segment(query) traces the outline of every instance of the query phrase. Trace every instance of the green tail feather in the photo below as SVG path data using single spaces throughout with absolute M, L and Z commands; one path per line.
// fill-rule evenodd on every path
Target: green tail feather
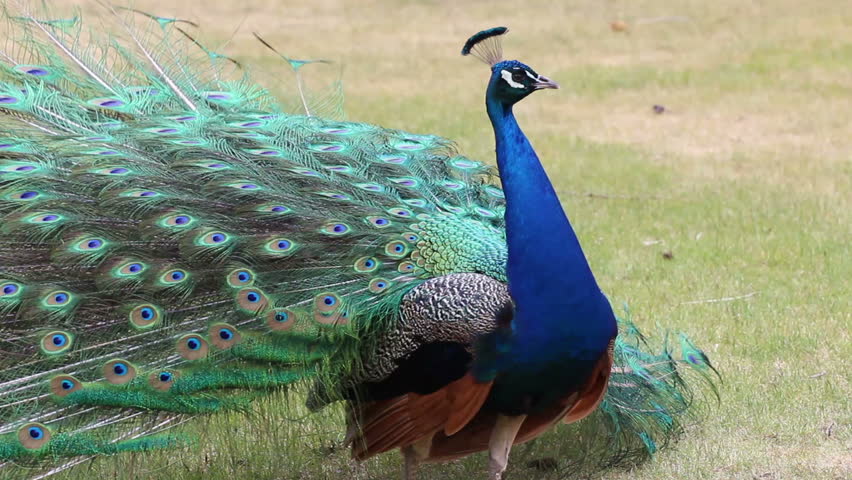
M 125 44 L 92 32 L 93 45 L 74 42 L 85 30 L 79 16 L 59 23 L 25 15 L 10 18 L 27 49 L 10 55 L 0 67 L 0 118 L 6 134 L 0 145 L 0 213 L 3 217 L 0 245 L 0 309 L 4 357 L 0 362 L 0 419 L 6 442 L 17 442 L 18 429 L 29 422 L 58 433 L 28 440 L 32 450 L 83 456 L 99 448 L 88 441 L 54 443 L 100 424 L 109 408 L 142 410 L 119 415 L 108 429 L 93 428 L 117 439 L 129 429 L 156 434 L 148 419 L 165 414 L 184 415 L 242 409 L 259 393 L 329 372 L 354 369 L 374 334 L 396 318 L 399 298 L 417 283 L 436 274 L 473 268 L 501 272 L 504 252 L 499 211 L 503 203 L 491 168 L 455 155 L 448 140 L 375 127 L 284 113 L 228 59 L 212 54 L 170 22 L 120 9 L 114 13 Z M 0 459 L 29 456 L 9 446 Z M 95 59 L 96 47 L 103 48 L 109 64 Z
M 658 350 L 654 350 L 635 325 L 628 319 L 619 319 L 620 334 L 615 346 L 613 371 L 606 396 L 600 408 L 600 414 L 606 418 L 612 438 L 620 439 L 625 446 L 641 442 L 646 454 L 651 455 L 681 433 L 685 419 L 694 414 L 694 394 L 704 395 L 706 390 L 695 390 L 695 377 L 719 400 L 715 383 L 716 379 L 708 372 L 718 375 L 715 369 L 704 354 L 694 347 L 684 334 L 680 334 L 680 338 L 689 345 L 689 349 L 681 347 L 679 352 L 671 348 L 666 339 Z M 642 447 L 636 451 L 631 451 L 631 455 L 642 457 Z M 696 354 L 700 354 L 701 359 L 696 361 Z

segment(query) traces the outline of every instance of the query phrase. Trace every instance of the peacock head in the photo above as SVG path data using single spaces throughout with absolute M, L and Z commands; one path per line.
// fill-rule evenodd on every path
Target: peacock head
M 487 92 L 487 99 L 496 101 L 505 106 L 511 106 L 535 91 L 543 89 L 555 89 L 560 87 L 557 83 L 538 73 L 527 65 L 516 60 L 502 60 L 501 36 L 508 32 L 507 27 L 495 27 L 477 33 L 469 38 L 462 49 L 462 55 L 472 55 L 490 66 L 492 71 Z
M 505 105 L 513 105 L 535 91 L 543 89 L 558 89 L 559 85 L 548 78 L 535 72 L 532 68 L 516 60 L 497 62 L 492 68 L 492 73 L 487 92 L 488 97 L 499 101 Z

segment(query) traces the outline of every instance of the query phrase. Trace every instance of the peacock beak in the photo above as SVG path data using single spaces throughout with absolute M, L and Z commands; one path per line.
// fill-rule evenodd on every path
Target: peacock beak
M 533 83 L 534 90 L 547 89 L 559 89 L 559 84 L 542 75 L 539 75 L 535 83 Z

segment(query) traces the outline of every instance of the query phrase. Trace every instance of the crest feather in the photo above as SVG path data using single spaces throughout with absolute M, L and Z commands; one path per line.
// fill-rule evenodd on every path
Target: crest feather
M 503 60 L 502 55 L 502 47 L 500 37 L 509 31 L 507 27 L 495 27 L 478 32 L 470 37 L 465 43 L 461 52 L 463 56 L 472 55 L 490 66 L 492 66 Z

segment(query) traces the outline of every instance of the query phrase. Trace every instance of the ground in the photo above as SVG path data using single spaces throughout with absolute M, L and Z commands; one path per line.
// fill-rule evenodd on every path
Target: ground
M 250 37 L 255 30 L 285 53 L 300 58 L 328 58 L 342 62 L 348 119 L 451 138 L 470 157 L 493 161 L 493 139 L 483 106 L 487 67 L 458 53 L 464 40 L 477 30 L 504 24 L 512 29 L 504 43 L 507 58 L 518 58 L 562 85 L 562 89 L 535 94 L 516 109 L 520 120 L 560 193 L 601 285 L 616 305 L 628 304 L 637 324 L 683 330 L 703 346 L 724 377 L 720 405 L 710 404 L 701 422 L 691 426 L 681 441 L 638 469 L 602 473 L 603 479 L 839 479 L 852 477 L 852 167 L 852 10 L 837 1 L 647 0 L 629 1 L 398 1 L 188 0 L 181 2 L 138 0 L 133 6 L 158 14 L 197 20 L 209 45 L 231 41 L 222 49 L 247 64 L 273 65 L 277 60 Z M 183 452 L 108 459 L 73 471 L 63 478 L 112 478 L 247 479 L 394 478 L 400 467 L 395 453 L 355 468 L 338 445 L 343 432 L 335 412 L 306 422 L 276 399 L 259 405 L 255 415 L 213 418 L 203 447 Z M 517 454 L 507 478 L 563 478 L 557 453 L 567 430 L 558 429 Z M 475 455 L 465 461 L 425 469 L 426 479 L 481 478 L 486 459 Z M 293 92 L 290 78 L 272 81 L 272 90 Z

